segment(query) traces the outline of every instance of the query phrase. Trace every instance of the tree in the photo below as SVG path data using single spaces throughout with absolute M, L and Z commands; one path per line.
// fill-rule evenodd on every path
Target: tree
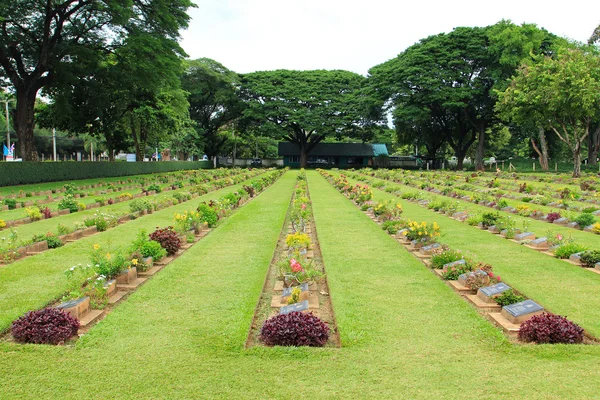
M 229 137 L 220 133 L 220 128 L 240 117 L 244 103 L 239 99 L 239 75 L 229 70 L 216 61 L 206 58 L 199 59 L 185 62 L 185 69 L 181 80 L 183 89 L 189 93 L 188 98 L 190 105 L 190 117 L 196 124 L 200 141 L 196 146 L 204 148 L 205 154 L 211 158 L 218 155 Z
M 52 1 L 22 0 L 3 0 L 0 4 L 0 66 L 16 94 L 17 104 L 14 114 L 15 126 L 23 159 L 27 161 L 36 159 L 33 131 L 34 127 L 34 105 L 39 90 L 51 84 L 58 78 L 82 76 L 88 67 L 94 67 L 96 56 L 112 52 L 124 44 L 132 32 L 140 32 L 174 41 L 179 37 L 179 29 L 187 26 L 189 18 L 186 12 L 192 4 L 190 0 L 58 0 Z
M 482 169 L 487 135 L 499 131 L 493 128 L 497 122 L 494 107 L 496 100 L 494 89 L 507 86 L 505 82 L 513 73 L 523 58 L 543 47 L 548 34 L 532 25 L 517 26 L 507 21 L 502 21 L 493 26 L 482 28 L 457 28 L 450 33 L 431 36 L 410 47 L 397 57 L 373 68 L 369 72 L 370 86 L 376 87 L 378 95 L 388 109 L 393 109 L 394 122 L 399 128 L 399 135 L 420 136 L 420 141 L 435 150 L 445 142 L 453 149 L 458 161 L 458 169 L 463 168 L 463 159 L 473 144 L 477 142 L 476 167 Z M 410 133 L 407 128 L 418 130 Z
M 49 118 L 44 117 L 40 122 L 47 127 L 58 127 L 74 134 L 86 132 L 94 136 L 100 136 L 105 140 L 109 156 L 112 161 L 115 150 L 123 150 L 133 142 L 137 160 L 142 162 L 148 139 L 158 140 L 168 130 L 178 129 L 188 117 L 188 104 L 183 92 L 179 87 L 183 51 L 173 40 L 139 32 L 131 32 L 124 44 L 113 52 L 98 58 L 95 65 L 88 67 L 86 73 L 76 77 L 61 77 L 44 91 L 54 101 L 48 111 L 54 115 Z
M 314 147 L 328 136 L 340 138 L 346 136 L 367 140 L 371 138 L 375 130 L 381 127 L 381 121 L 372 120 L 368 113 L 362 88 L 366 78 L 352 72 L 339 70 L 328 71 L 324 70 L 304 71 L 278 70 L 258 72 L 242 75 L 242 97 L 247 105 L 240 128 L 245 129 L 250 124 L 258 124 L 272 136 L 294 143 L 298 146 L 300 154 L 300 166 L 306 167 L 309 154 Z
M 592 123 L 600 112 L 600 58 L 594 48 L 573 48 L 563 50 L 555 57 L 540 57 L 536 63 L 523 64 L 507 89 L 499 94 L 500 101 L 496 109 L 505 117 L 519 123 L 528 123 L 533 121 L 545 128 L 552 130 L 568 147 L 572 154 L 574 164 L 573 177 L 579 177 L 581 169 L 581 151 L 592 127 Z

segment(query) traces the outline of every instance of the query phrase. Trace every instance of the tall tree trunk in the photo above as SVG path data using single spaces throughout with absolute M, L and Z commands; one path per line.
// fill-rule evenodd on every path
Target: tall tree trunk
M 37 161 L 37 153 L 35 148 L 34 135 L 34 111 L 35 101 L 37 93 L 37 89 L 21 86 L 17 86 L 17 105 L 14 114 L 14 125 L 19 142 L 20 155 L 24 161 Z
M 483 158 L 484 158 L 485 146 L 485 126 L 480 126 L 478 130 L 478 143 L 476 153 L 476 165 L 475 167 L 477 171 L 484 171 L 485 169 Z
M 573 158 L 574 164 L 573 177 L 580 177 L 581 175 L 581 144 L 577 143 L 573 149 Z
M 539 157 L 540 167 L 541 165 L 542 170 L 547 171 L 549 170 L 548 151 L 544 128 L 538 128 L 538 135 L 540 143 L 540 147 L 537 146 L 534 138 L 532 136 L 531 141 L 532 145 Z
M 462 170 L 464 166 L 464 160 L 466 155 L 466 151 L 463 151 L 462 149 L 460 150 L 455 151 L 455 154 L 457 158 L 457 170 Z
M 299 146 L 300 150 L 300 167 L 302 168 L 307 168 L 308 152 L 305 145 L 301 145 L 303 146 Z
M 595 130 L 590 133 L 588 145 L 588 164 L 596 167 L 599 153 L 600 153 L 600 124 Z

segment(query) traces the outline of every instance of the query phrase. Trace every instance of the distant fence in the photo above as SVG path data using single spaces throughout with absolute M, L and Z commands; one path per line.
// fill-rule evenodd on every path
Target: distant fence
M 218 165 L 221 166 L 249 167 L 252 166 L 252 159 L 248 159 L 244 158 L 243 159 L 237 158 L 234 161 L 233 158 L 225 157 L 218 157 Z M 283 159 L 262 159 L 261 163 L 263 167 L 283 167 L 284 165 Z
M 181 170 L 206 169 L 212 167 L 211 161 L 165 161 L 163 162 L 0 162 L 0 186 L 6 186 L 57 181 L 87 179 L 167 172 Z

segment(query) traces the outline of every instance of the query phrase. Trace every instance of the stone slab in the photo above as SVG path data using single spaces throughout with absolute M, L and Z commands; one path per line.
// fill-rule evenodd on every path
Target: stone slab
M 502 307 L 498 304 L 494 302 L 490 303 L 491 302 L 484 301 L 477 295 L 467 294 L 469 295 L 466 295 L 467 300 L 479 309 L 481 309 L 487 311 L 500 311 Z
M 483 301 L 488 303 L 492 303 L 496 304 L 494 298 L 499 296 L 506 291 L 510 290 L 512 288 L 504 283 L 500 282 L 500 283 L 485 287 L 479 289 L 477 293 L 478 297 Z
M 138 277 L 148 277 L 152 276 L 162 269 L 164 267 L 160 266 L 154 266 L 145 271 L 141 272 L 138 273 Z
M 85 328 L 89 326 L 99 319 L 102 314 L 103 314 L 103 310 L 91 310 L 91 311 L 86 314 L 86 315 L 79 319 L 80 324 L 80 328 Z
M 137 279 L 137 269 L 136 267 L 132 267 L 122 273 L 116 277 L 117 284 L 120 285 L 125 284 L 129 284 L 133 282 Z
M 502 328 L 504 332 L 510 335 L 517 335 L 520 329 L 520 324 L 515 324 L 506 319 L 501 313 L 492 313 L 488 314 L 493 321 L 501 328 Z
M 517 241 L 532 240 L 536 239 L 536 237 L 534 233 L 530 232 L 525 232 L 523 233 L 517 234 L 514 239 Z
M 461 293 L 474 293 L 475 291 L 465 286 L 457 281 L 447 281 L 455 290 Z
M 129 283 L 125 284 L 118 284 L 117 287 L 119 290 L 123 290 L 132 291 L 136 289 L 143 283 L 148 279 L 146 278 L 138 277 L 133 281 Z
M 126 296 L 126 295 L 130 292 L 121 290 L 117 292 L 108 298 L 108 304 L 113 305 L 117 303 Z
M 57 308 L 62 310 L 68 313 L 72 316 L 78 319 L 82 317 L 90 311 L 90 298 L 86 296 L 82 298 L 71 300 L 60 304 Z
M 512 323 L 515 324 L 520 324 L 526 321 L 532 317 L 536 315 L 540 314 L 544 312 L 544 308 L 540 305 L 536 303 L 532 300 L 525 300 L 525 301 L 517 303 L 503 307 L 501 312 L 502 316 Z
M 304 301 L 308 301 L 309 307 L 313 309 L 315 308 L 319 308 L 319 304 L 318 295 L 313 292 L 307 291 L 305 292 L 301 292 L 300 298 L 300 302 Z M 283 307 L 287 305 L 287 300 L 288 296 L 274 295 L 273 294 L 271 303 L 271 307 L 276 308 Z
M 291 305 L 287 305 L 280 308 L 279 314 L 285 314 L 296 311 L 299 312 L 308 312 L 309 308 L 309 302 L 305 300 L 305 301 Z

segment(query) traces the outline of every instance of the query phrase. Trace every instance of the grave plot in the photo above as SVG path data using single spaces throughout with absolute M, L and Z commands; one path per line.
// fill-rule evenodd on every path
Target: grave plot
M 386 170 L 380 170 L 374 171 L 366 169 L 357 174 L 349 174 L 354 178 L 362 180 L 367 177 L 374 177 L 420 189 L 456 200 L 451 207 L 455 207 L 464 202 L 474 203 L 504 212 L 551 223 L 555 226 L 567 227 L 581 231 L 600 234 L 600 223 L 597 218 L 600 214 L 600 206 L 590 206 L 595 203 L 583 203 L 578 207 L 571 207 L 571 211 L 566 211 L 566 201 L 562 199 L 570 193 L 570 189 L 561 189 L 562 200 L 552 201 L 545 198 L 532 198 L 530 202 L 514 201 L 516 196 L 498 190 L 498 192 L 485 190 L 477 191 L 469 184 L 462 185 L 456 181 L 457 177 L 453 175 L 445 175 L 443 180 L 436 178 L 437 171 L 430 174 L 422 174 L 418 176 L 410 172 L 394 172 Z M 587 195 L 596 197 L 596 193 Z M 445 209 L 450 204 L 444 204 Z M 469 180 L 469 175 L 464 179 Z M 569 218 L 563 216 L 568 214 Z
M 237 192 L 225 196 L 209 204 L 201 203 L 197 210 L 174 215 L 177 228 L 170 227 L 156 230 L 148 236 L 147 231 L 140 231 L 136 239 L 128 248 L 113 252 L 108 251 L 95 243 L 91 255 L 91 264 L 85 265 L 80 264 L 65 271 L 69 284 L 69 292 L 53 307 L 68 314 L 77 321 L 80 336 L 86 333 L 94 323 L 101 319 L 129 294 L 137 290 L 140 286 L 206 235 L 216 224 L 253 198 L 278 179 L 282 174 L 281 170 L 271 172 L 262 178 L 251 182 L 247 190 L 241 189 Z M 26 342 L 36 343 L 45 341 L 36 339 L 60 328 L 53 325 L 54 320 L 43 321 L 40 327 L 33 326 L 38 332 L 36 338 L 25 339 Z M 22 318 L 12 324 L 12 331 L 17 332 Z M 80 287 L 82 279 L 84 284 Z
M 600 254 L 595 250 L 589 250 L 590 247 L 579 243 L 596 243 L 586 235 L 577 237 L 579 242 L 575 243 L 571 235 L 567 236 L 552 231 L 548 232 L 548 238 L 537 238 L 534 232 L 529 231 L 530 226 L 534 225 L 539 228 L 541 223 L 520 217 L 505 216 L 497 212 L 471 213 L 467 211 L 458 211 L 460 201 L 453 202 L 436 199 L 437 194 L 401 194 L 405 200 L 416 202 L 421 206 L 438 212 L 442 215 L 464 222 L 472 226 L 477 226 L 486 231 L 500 236 L 511 241 L 542 252 L 542 253 L 565 261 L 571 264 L 586 268 L 586 270 L 596 273 L 600 272 L 595 266 L 600 260 Z M 364 182 L 374 182 L 371 178 L 358 174 L 349 175 Z M 523 229 L 517 228 L 516 223 L 521 218 Z M 529 242 L 534 242 L 533 246 L 529 246 Z M 377 181 L 374 183 L 383 183 L 383 181 Z
M 128 245 L 136 236 L 140 230 L 145 229 L 149 234 L 158 226 L 165 226 L 174 225 L 173 212 L 181 214 L 189 210 L 189 205 L 184 203 L 173 207 L 173 210 L 162 210 L 142 219 L 137 219 L 93 237 L 86 237 L 76 241 L 69 245 L 37 256 L 24 259 L 0 268 L 0 285 L 3 295 L 0 299 L 0 331 L 6 331 L 14 319 L 29 310 L 38 309 L 59 299 L 70 289 L 64 274 L 65 269 L 79 264 L 86 265 L 89 261 L 89 255 L 95 243 L 112 254 L 114 250 Z M 268 181 L 268 176 L 262 176 L 244 182 L 246 189 L 241 184 L 214 192 L 209 196 L 201 197 L 200 201 L 206 202 L 210 201 L 214 202 L 221 196 L 230 205 L 231 195 L 243 189 L 249 194 L 259 191 Z M 268 175 L 278 175 L 281 171 L 273 171 Z M 80 279 L 79 286 L 84 281 Z
M 10 230 L 7 241 L 0 245 L 0 264 L 7 264 L 26 256 L 38 254 L 43 251 L 58 247 L 96 233 L 144 216 L 156 211 L 182 203 L 202 194 L 241 182 L 246 178 L 258 175 L 263 171 L 257 171 L 248 173 L 242 172 L 220 179 L 213 180 L 208 183 L 191 187 L 189 191 L 179 191 L 172 193 L 172 196 L 164 195 L 156 195 L 132 200 L 128 205 L 118 205 L 110 206 L 110 212 L 82 212 L 60 218 L 48 220 L 40 220 L 34 224 Z M 218 171 L 214 176 L 222 175 Z M 58 228 L 54 228 L 53 224 L 58 224 Z M 32 239 L 24 239 L 30 235 Z
M 263 292 L 259 299 L 246 343 L 246 347 L 261 345 L 306 346 L 340 346 L 339 334 L 336 323 L 317 235 L 306 179 L 306 175 L 303 171 L 298 174 L 296 187 L 280 237 L 263 286 Z
M 479 312 L 485 315 L 497 324 L 506 333 L 523 341 L 536 341 L 542 343 L 581 343 L 584 339 L 584 330 L 564 317 L 560 323 L 555 323 L 554 314 L 545 313 L 544 308 L 532 300 L 525 298 L 501 281 L 500 277 L 493 273 L 491 265 L 463 258 L 462 254 L 437 242 L 440 232 L 439 226 L 435 223 L 419 222 L 401 219 L 402 207 L 399 203 L 379 202 L 373 200 L 373 193 L 368 185 L 351 185 L 344 175 L 334 176 L 324 171 L 320 171 L 332 185 L 352 201 L 374 221 L 401 243 L 410 252 L 449 284 L 458 294 L 477 308 Z M 535 322 L 523 325 L 530 331 L 538 329 L 552 331 L 552 338 L 545 342 L 534 335 L 521 335 L 521 325 L 531 319 Z M 535 317 L 542 314 L 546 319 L 550 318 L 551 324 L 540 328 L 536 324 Z M 564 335 L 563 322 L 579 333 L 574 336 Z M 587 338 L 586 343 L 592 344 L 599 343 L 592 335 L 586 334 Z

